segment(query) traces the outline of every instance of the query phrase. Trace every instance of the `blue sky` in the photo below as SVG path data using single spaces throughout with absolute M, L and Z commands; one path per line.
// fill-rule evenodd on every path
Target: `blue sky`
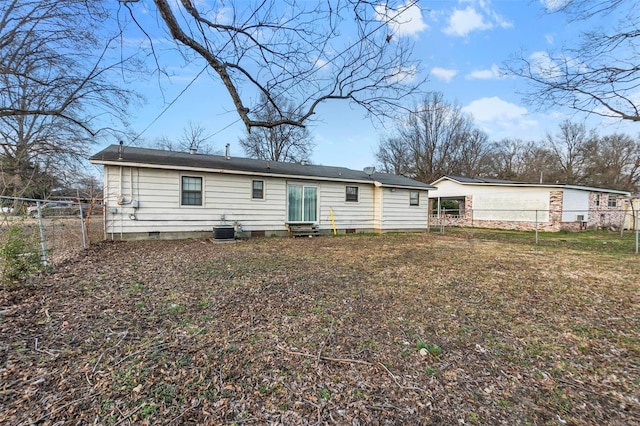
M 500 74 L 500 69 L 511 56 L 522 51 L 524 56 L 544 61 L 544 52 L 575 43 L 580 31 L 593 23 L 568 23 L 565 15 L 548 13 L 563 0 L 497 0 L 423 1 L 418 8 L 408 11 L 406 23 L 394 30 L 398 37 L 408 37 L 415 43 L 414 56 L 422 62 L 422 77 L 429 77 L 422 90 L 442 92 L 446 100 L 458 103 L 463 111 L 472 115 L 477 126 L 486 132 L 493 142 L 509 137 L 527 140 L 540 140 L 548 133 L 556 134 L 560 121 L 567 119 L 586 123 L 589 128 L 597 128 L 600 133 L 625 132 L 635 137 L 638 132 L 632 125 L 616 120 L 604 120 L 561 109 L 540 111 L 534 106 L 524 104 L 522 93 L 528 90 L 526 81 Z M 225 143 L 231 143 L 231 155 L 244 156 L 238 140 L 245 132 L 228 95 L 216 77 L 204 72 L 182 95 L 178 95 L 201 69 L 203 65 L 188 65 L 168 52 L 161 54 L 161 59 L 169 62 L 169 69 L 174 75 L 169 79 L 153 76 L 145 83 L 138 81 L 135 86 L 147 99 L 147 103 L 132 116 L 132 128 L 139 133 L 149 126 L 171 100 L 177 99 L 164 115 L 143 133 L 141 140 L 148 145 L 157 137 L 178 138 L 189 121 L 205 127 L 215 150 L 223 150 Z M 316 145 L 311 160 L 317 164 L 341 166 L 358 169 L 375 164 L 375 154 L 380 138 L 391 131 L 365 118 L 365 111 L 342 101 L 331 101 L 322 105 L 316 114 L 317 120 L 310 127 Z M 151 17 L 154 12 L 151 0 L 144 0 L 131 5 L 133 10 Z M 607 28 L 615 23 L 600 19 L 597 23 Z M 141 37 L 131 27 L 127 37 Z M 157 48 L 168 45 L 168 41 L 158 42 Z M 416 100 L 407 100 L 409 106 Z

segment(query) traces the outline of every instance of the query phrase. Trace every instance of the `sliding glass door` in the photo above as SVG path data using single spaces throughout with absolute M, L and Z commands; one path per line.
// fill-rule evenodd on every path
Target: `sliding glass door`
M 317 222 L 317 211 L 318 207 L 317 200 L 317 187 L 313 186 L 293 185 L 288 185 L 287 190 L 288 193 L 287 222 Z

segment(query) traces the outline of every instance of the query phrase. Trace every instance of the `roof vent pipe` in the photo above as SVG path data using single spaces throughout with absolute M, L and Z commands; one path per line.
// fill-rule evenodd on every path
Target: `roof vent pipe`
M 118 154 L 118 159 L 121 160 L 123 159 L 122 154 L 123 156 L 123 141 L 121 140 L 119 141 Z
M 230 143 L 227 143 L 225 146 L 225 159 L 228 160 L 230 159 Z

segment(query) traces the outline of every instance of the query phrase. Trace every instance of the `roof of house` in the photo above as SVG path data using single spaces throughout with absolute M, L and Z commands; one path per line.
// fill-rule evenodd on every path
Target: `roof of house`
M 245 174 L 265 176 L 294 177 L 305 179 L 314 179 L 366 183 L 388 187 L 426 189 L 434 189 L 431 185 L 401 176 L 391 174 L 375 172 L 370 175 L 365 172 L 341 167 L 270 161 L 236 157 L 227 157 L 223 155 L 205 155 L 145 148 L 131 147 L 123 147 L 121 154 L 119 145 L 111 145 L 89 158 L 93 164 L 118 165 L 185 170 L 194 170 L 235 174 Z
M 613 193 L 622 195 L 631 196 L 630 192 L 611 189 L 599 188 L 586 186 L 567 184 L 532 183 L 488 178 L 472 178 L 457 176 L 443 176 L 432 183 L 433 187 L 443 180 L 449 180 L 457 182 L 464 185 L 478 185 L 501 186 L 510 186 L 531 187 L 544 188 L 542 187 L 553 188 L 557 188 L 581 190 L 586 191 L 608 193 Z

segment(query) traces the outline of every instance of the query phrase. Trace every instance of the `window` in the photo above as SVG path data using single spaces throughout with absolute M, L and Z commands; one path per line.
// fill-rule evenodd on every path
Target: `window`
M 252 198 L 255 199 L 264 199 L 264 181 L 260 180 L 253 180 L 252 183 Z
M 609 194 L 608 199 L 608 207 L 617 207 L 617 195 L 615 194 Z
M 346 196 L 345 200 L 348 202 L 358 202 L 358 187 L 356 186 L 346 186 Z
M 596 194 L 595 199 L 595 204 L 596 206 L 600 206 L 600 194 Z
M 417 191 L 410 191 L 410 206 L 419 206 L 419 192 Z
M 198 177 L 182 176 L 181 197 L 181 205 L 188 206 L 202 206 L 202 178 Z
M 298 185 L 289 185 L 287 188 L 288 205 L 287 212 L 287 220 L 290 222 L 317 222 L 317 188 L 315 187 Z

